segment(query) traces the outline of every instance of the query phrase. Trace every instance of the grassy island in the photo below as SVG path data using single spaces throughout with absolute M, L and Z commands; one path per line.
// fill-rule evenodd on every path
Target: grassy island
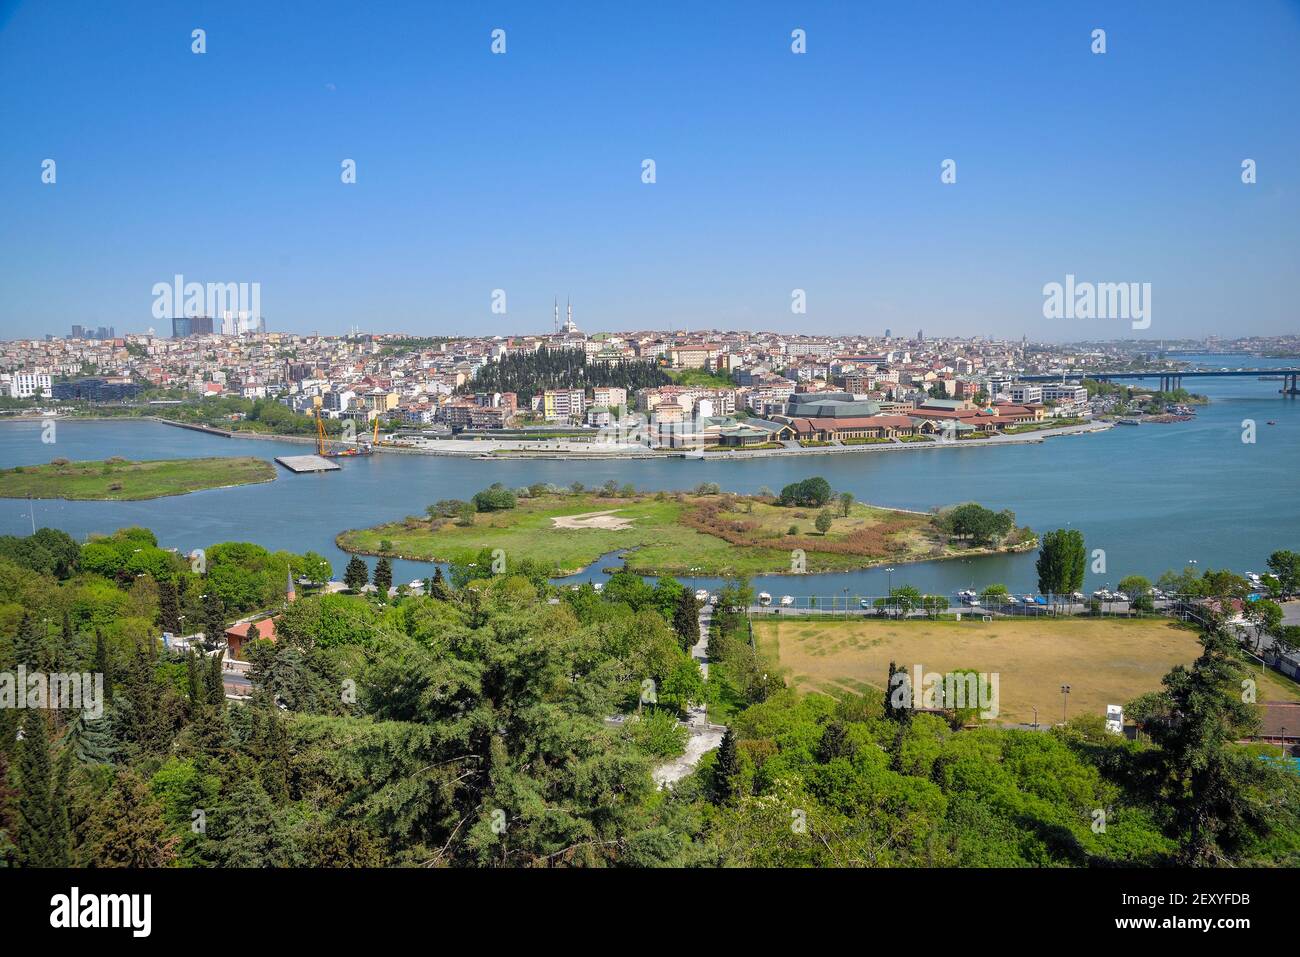
M 270 461 L 253 457 L 214 457 L 135 461 L 112 457 L 101 461 L 70 461 L 58 458 L 45 465 L 16 467 L 0 471 L 0 498 L 23 498 L 116 501 L 143 500 L 185 494 L 200 490 L 274 481 L 276 471 Z
M 784 503 L 775 495 L 741 495 L 716 492 L 673 493 L 606 490 L 551 491 L 519 497 L 503 489 L 511 504 L 477 508 L 473 503 L 440 503 L 429 508 L 430 518 L 412 516 L 403 521 L 341 533 L 335 541 L 344 551 L 408 559 L 465 562 L 475 561 L 483 549 L 501 549 L 514 560 L 532 560 L 552 567 L 558 575 L 575 573 L 610 551 L 627 549 L 627 567 L 643 575 L 744 575 L 855 570 L 879 564 L 957 557 L 1033 546 L 1033 534 L 1016 528 L 978 544 L 967 536 L 953 534 L 946 516 L 882 508 L 837 498 L 810 505 Z

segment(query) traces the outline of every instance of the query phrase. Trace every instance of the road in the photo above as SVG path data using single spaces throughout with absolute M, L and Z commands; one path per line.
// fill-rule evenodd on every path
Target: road
M 673 784 L 691 774 L 704 754 L 720 746 L 725 726 L 709 724 L 706 706 L 698 705 L 689 708 L 686 724 L 689 734 L 684 754 L 673 760 L 654 769 L 652 777 L 660 788 Z M 708 650 L 708 637 L 714 608 L 707 602 L 701 608 L 699 614 L 699 639 L 691 650 L 692 657 L 698 664 L 706 679 L 709 671 Z

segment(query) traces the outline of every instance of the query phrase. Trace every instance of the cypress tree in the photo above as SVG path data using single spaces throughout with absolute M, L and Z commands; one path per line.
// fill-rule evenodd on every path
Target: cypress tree
M 714 803 L 721 804 L 731 799 L 736 793 L 736 778 L 739 768 L 739 763 L 734 732 L 729 726 L 721 741 L 717 763 L 714 767 Z
M 52 867 L 68 867 L 70 863 L 70 845 L 71 835 L 68 808 L 68 785 L 73 756 L 66 748 L 59 757 L 52 797 L 51 843 Z
M 169 577 L 159 582 L 159 616 L 162 629 L 173 634 L 178 634 L 181 630 L 180 607 L 178 589 L 175 580 Z
M 347 588 L 357 593 L 366 585 L 369 579 L 368 569 L 364 561 L 358 556 L 353 555 L 347 564 L 343 580 Z
M 450 594 L 440 566 L 437 566 L 433 577 L 431 581 L 430 594 L 436 599 L 445 601 L 450 598 Z
M 215 647 L 223 641 L 226 625 L 226 616 L 223 602 L 220 597 L 213 593 L 209 584 L 209 590 L 203 606 L 203 627 L 205 642 L 209 647 Z
M 106 702 L 111 701 L 113 690 L 113 680 L 112 663 L 107 644 L 102 631 L 96 629 L 95 671 L 103 676 L 103 682 L 104 698 Z
M 381 598 L 386 598 L 392 583 L 392 568 L 390 560 L 386 557 L 380 557 L 376 564 L 374 572 L 374 582 Z
M 684 650 L 689 653 L 699 639 L 699 609 L 694 594 L 683 588 L 674 611 L 673 627 Z
M 45 714 L 42 709 L 33 708 L 26 711 L 23 722 L 23 737 L 19 752 L 17 772 L 19 788 L 17 840 L 17 857 L 20 865 L 30 867 L 52 867 L 56 865 L 54 812 L 49 747 Z

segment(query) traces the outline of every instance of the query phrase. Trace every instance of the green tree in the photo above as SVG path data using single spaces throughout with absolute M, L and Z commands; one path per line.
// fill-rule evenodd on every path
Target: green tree
M 179 839 L 169 834 L 160 803 L 151 792 L 146 782 L 134 771 L 122 769 L 118 773 L 108 794 L 96 806 L 86 827 L 92 836 L 90 842 L 91 863 L 96 867 L 146 868 L 165 867 L 174 860 Z
M 1122 579 L 1118 585 L 1118 589 L 1129 597 L 1131 609 L 1138 612 L 1150 612 L 1154 610 L 1154 605 L 1152 597 L 1152 583 L 1142 575 L 1130 575 Z
M 358 556 L 353 555 L 346 566 L 343 582 L 350 591 L 359 592 L 369 581 L 369 570 L 364 561 Z
M 1081 531 L 1070 529 L 1060 529 L 1043 534 L 1036 567 L 1040 594 L 1066 595 L 1079 591 L 1082 587 L 1086 563 L 1084 540 Z
M 822 477 L 814 477 L 784 486 L 777 503 L 782 506 L 817 508 L 824 507 L 831 499 L 833 492 L 828 482 Z
M 386 557 L 381 557 L 377 562 L 374 571 L 374 583 L 381 598 L 387 598 L 388 591 L 392 584 L 392 568 L 390 560 Z
M 175 634 L 181 634 L 180 604 L 177 587 L 174 578 L 166 577 L 158 583 L 160 625 L 163 630 Z
M 712 794 L 714 803 L 721 804 L 728 802 L 736 796 L 739 765 L 736 737 L 733 729 L 729 726 L 724 734 L 718 750 L 718 756 L 712 772 Z
M 1278 580 L 1279 585 L 1284 595 L 1290 595 L 1300 591 L 1300 553 L 1289 550 L 1279 550 L 1270 555 L 1266 563 L 1271 572 Z
M 1233 864 L 1237 853 L 1257 835 L 1266 834 L 1273 826 L 1278 783 L 1257 757 L 1235 746 L 1235 742 L 1252 733 L 1259 723 L 1254 707 L 1244 701 L 1240 686 L 1245 674 L 1236 638 L 1217 619 L 1201 634 L 1202 653 L 1190 668 L 1179 664 L 1163 678 L 1164 691 L 1142 697 L 1129 708 L 1159 748 L 1160 800 L 1171 809 L 1173 837 L 1178 843 L 1180 862 L 1192 866 Z
M 854 494 L 846 491 L 839 494 L 839 502 L 841 517 L 847 518 L 851 511 L 854 500 Z
M 699 608 L 695 596 L 688 589 L 682 588 L 672 619 L 672 625 L 684 651 L 689 654 L 692 649 L 699 639 L 700 628 L 699 623 Z
M 54 794 L 46 717 L 43 709 L 31 708 L 24 714 L 17 766 L 17 778 L 19 795 L 16 845 L 18 862 L 25 867 L 58 867 L 61 856 L 56 841 Z
M 828 533 L 833 524 L 833 517 L 829 509 L 824 509 L 819 512 L 815 521 L 815 527 L 818 532 L 824 536 Z

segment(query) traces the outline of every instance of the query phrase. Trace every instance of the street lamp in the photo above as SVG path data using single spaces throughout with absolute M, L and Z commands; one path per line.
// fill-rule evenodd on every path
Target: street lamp
M 1071 688 L 1070 684 L 1061 684 L 1061 692 L 1063 696 L 1063 724 L 1067 720 L 1068 708 L 1068 698 Z
M 887 587 L 886 606 L 891 609 L 890 613 L 892 618 L 892 574 L 895 569 L 891 566 L 886 568 L 887 576 Z
M 849 617 L 849 588 L 845 587 L 843 590 L 845 601 L 845 620 L 847 621 Z

